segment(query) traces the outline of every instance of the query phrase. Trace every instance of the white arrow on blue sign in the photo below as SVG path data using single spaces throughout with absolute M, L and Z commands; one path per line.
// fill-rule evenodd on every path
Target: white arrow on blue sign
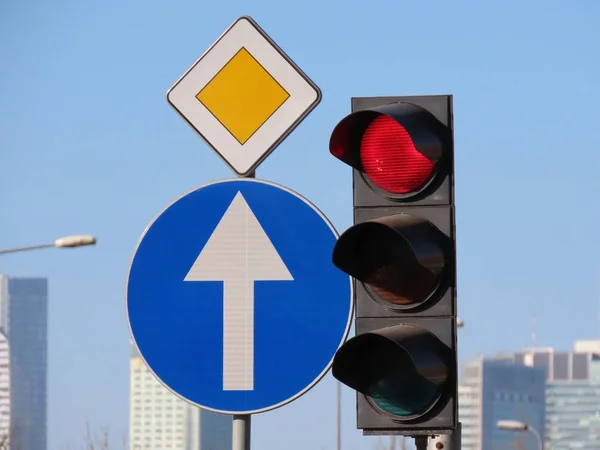
M 252 414 L 277 408 L 299 397 L 315 385 L 329 369 L 335 353 L 348 334 L 352 316 L 352 287 L 350 278 L 332 264 L 332 251 L 338 235 L 326 217 L 312 204 L 295 192 L 273 183 L 254 179 L 229 179 L 202 186 L 182 196 L 166 208 L 149 226 L 139 242 L 129 272 L 126 294 L 127 313 L 132 337 L 143 359 L 157 378 L 174 393 L 192 404 L 213 411 L 231 414 Z

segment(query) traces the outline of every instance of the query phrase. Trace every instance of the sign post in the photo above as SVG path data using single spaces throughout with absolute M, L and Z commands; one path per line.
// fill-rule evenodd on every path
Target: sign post
M 233 429 L 232 450 L 250 450 L 251 446 L 251 415 L 233 415 Z
M 251 450 L 251 420 L 252 416 L 249 414 L 233 415 L 232 434 L 232 450 Z M 246 176 L 246 178 L 255 178 L 255 170 Z M 253 341 L 253 336 L 251 338 Z

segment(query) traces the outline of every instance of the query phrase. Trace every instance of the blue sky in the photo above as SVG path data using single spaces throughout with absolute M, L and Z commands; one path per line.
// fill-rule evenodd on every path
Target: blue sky
M 136 241 L 150 220 L 169 202 L 196 185 L 233 175 L 165 102 L 165 91 L 239 15 L 251 14 L 323 91 L 323 102 L 258 170 L 257 176 L 286 185 L 307 197 L 327 214 L 340 231 L 351 223 L 351 171 L 328 153 L 328 137 L 337 121 L 349 112 L 351 96 L 437 94 L 454 94 L 459 275 L 459 313 L 467 323 L 460 335 L 461 360 L 486 352 L 513 350 L 530 344 L 532 313 L 537 311 L 537 344 L 569 349 L 575 339 L 599 337 L 600 263 L 598 259 L 600 136 L 598 121 L 600 65 L 600 5 L 596 0 L 505 2 L 457 1 L 292 2 L 223 0 L 218 2 L 156 1 L 10 0 L 0 3 L 0 209 L 0 248 L 47 241 L 69 233 L 93 233 L 99 237 L 99 246 L 75 251 L 43 251 L 2 257 L 0 271 L 15 275 L 41 275 L 50 277 L 49 449 L 60 450 L 83 439 L 86 421 L 95 429 L 108 425 L 117 441 L 126 429 L 128 413 L 128 335 L 124 307 L 125 276 Z M 330 374 L 316 388 L 291 405 L 253 418 L 254 447 L 327 450 L 335 448 L 335 385 Z M 378 439 L 362 437 L 355 427 L 353 392 L 344 388 L 343 445 L 346 450 L 372 449 Z

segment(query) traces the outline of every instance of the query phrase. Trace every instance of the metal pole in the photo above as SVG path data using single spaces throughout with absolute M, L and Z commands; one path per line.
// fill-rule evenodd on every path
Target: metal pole
M 341 382 L 337 381 L 337 418 L 336 416 L 337 424 L 337 450 L 341 450 Z
M 430 438 L 428 443 L 427 450 L 461 450 L 461 423 L 459 423 L 457 427 L 452 434 L 441 435 Z
M 233 415 L 232 440 L 232 450 L 250 450 L 251 446 L 251 415 Z M 242 178 L 255 178 L 255 171 L 254 171 Z
M 234 415 L 233 420 L 232 450 L 250 450 L 251 446 L 251 415 Z
M 443 435 L 437 435 L 429 439 L 427 450 L 453 450 L 452 446 L 453 442 L 453 434 L 445 434 Z
M 540 434 L 534 427 L 528 426 L 528 430 L 532 432 L 535 435 L 538 442 L 539 450 L 544 450 L 544 446 L 543 441 Z
M 426 436 L 415 436 L 414 438 L 415 442 L 416 450 L 427 450 L 428 437 Z
M 52 244 L 42 244 L 44 245 L 39 245 L 20 247 L 13 248 L 0 250 L 0 254 L 4 254 L 11 253 L 26 251 L 41 249 L 53 247 L 56 245 Z

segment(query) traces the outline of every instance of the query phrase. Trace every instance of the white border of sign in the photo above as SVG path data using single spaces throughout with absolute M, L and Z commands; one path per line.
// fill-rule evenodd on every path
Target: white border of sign
M 160 213 L 155 216 L 147 226 L 138 240 L 131 258 L 127 274 L 125 286 L 125 312 L 130 338 L 137 352 L 152 375 L 168 390 L 176 396 L 186 402 L 202 409 L 219 413 L 235 415 L 255 414 L 270 411 L 281 407 L 299 398 L 315 387 L 329 371 L 333 363 L 333 355 L 330 361 L 321 373 L 304 389 L 290 398 L 275 405 L 257 410 L 235 411 L 220 410 L 207 407 L 191 401 L 182 396 L 173 390 L 158 377 L 146 362 L 136 342 L 131 328 L 128 311 L 128 299 L 127 295 L 129 278 L 134 259 L 140 245 L 149 230 L 165 211 L 178 201 L 193 192 L 212 185 L 233 182 L 261 183 L 278 188 L 294 196 L 303 202 L 317 213 L 328 226 L 338 240 L 339 234 L 333 225 L 321 210 L 307 199 L 298 193 L 282 185 L 269 181 L 252 178 L 232 178 L 230 179 L 222 179 L 204 184 L 191 189 L 179 196 L 162 209 Z M 350 287 L 350 297 L 349 301 L 350 305 L 346 328 L 336 351 L 345 343 L 349 334 L 354 314 L 354 289 L 352 278 L 348 276 Z
M 249 16 L 242 16 L 235 21 L 217 40 L 167 92 L 167 101 L 236 174 L 245 176 L 253 172 L 322 100 L 322 93 L 318 87 Z M 243 145 L 235 138 L 195 96 L 218 73 L 241 48 L 245 48 L 289 94 L 288 98 Z

